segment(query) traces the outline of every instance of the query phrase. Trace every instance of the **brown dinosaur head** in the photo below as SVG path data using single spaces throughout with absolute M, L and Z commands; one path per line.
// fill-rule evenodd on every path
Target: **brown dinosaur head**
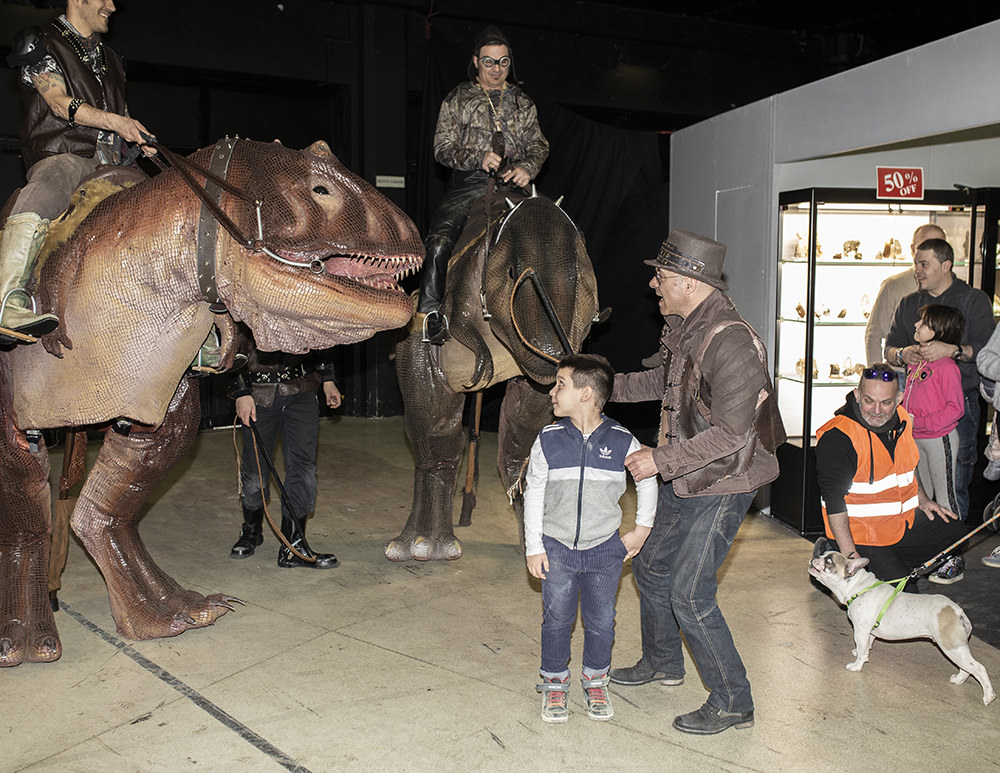
M 235 144 L 226 179 L 260 201 L 260 231 L 263 243 L 246 250 L 235 243 L 216 261 L 219 293 L 233 317 L 249 324 L 259 348 L 294 353 L 364 340 L 379 331 L 403 326 L 413 313 L 410 300 L 397 284 L 401 278 L 420 269 L 424 248 L 411 219 L 366 182 L 348 170 L 321 141 L 299 152 L 276 143 L 240 141 Z M 256 206 L 241 202 L 227 207 L 242 230 L 256 238 L 258 231 Z
M 527 376 L 540 383 L 546 384 L 554 382 L 557 359 L 567 354 L 535 286 L 526 273 L 529 268 L 536 274 L 567 337 L 573 352 L 578 352 L 598 309 L 596 280 L 582 235 L 566 214 L 549 199 L 538 196 L 521 201 L 501 224 L 485 265 L 483 285 L 491 315 L 490 328 L 510 351 Z

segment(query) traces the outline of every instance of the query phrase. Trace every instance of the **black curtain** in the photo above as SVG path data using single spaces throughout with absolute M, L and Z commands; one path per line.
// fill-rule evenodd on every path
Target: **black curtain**
M 550 144 L 550 154 L 535 183 L 540 193 L 556 199 L 563 195 L 562 207 L 584 233 L 597 279 L 600 305 L 613 308 L 608 322 L 594 327 L 583 349 L 606 356 L 617 371 L 624 372 L 641 369 L 641 360 L 657 350 L 662 321 L 649 282 L 653 271 L 641 261 L 654 257 L 668 232 L 667 184 L 662 169 L 658 134 L 626 130 L 597 123 L 552 102 L 536 99 L 540 125 Z M 432 27 L 428 47 L 428 70 L 422 110 L 422 133 L 417 171 L 420 181 L 415 218 L 423 233 L 447 182 L 448 171 L 432 160 L 432 145 L 438 110 L 445 95 L 464 78 L 470 52 Z M 645 442 L 652 442 L 659 411 L 654 403 L 639 406 L 609 405 L 607 412 L 634 431 Z M 488 395 L 484 409 L 484 427 L 494 428 L 499 395 Z M 522 88 L 531 96 L 530 73 L 521 72 Z

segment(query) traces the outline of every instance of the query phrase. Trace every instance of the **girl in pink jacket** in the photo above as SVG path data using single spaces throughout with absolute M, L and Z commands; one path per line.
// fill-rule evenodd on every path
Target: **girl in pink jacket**
M 930 362 L 923 360 L 917 365 L 908 365 L 903 405 L 913 420 L 913 433 L 920 455 L 917 471 L 919 482 L 927 497 L 956 513 L 958 509 L 955 487 L 958 450 L 958 435 L 956 427 L 964 412 L 964 401 L 959 368 L 953 359 L 944 358 Z M 939 304 L 928 304 L 919 309 L 919 320 L 915 324 L 914 340 L 919 344 L 934 340 L 960 346 L 965 324 L 964 315 L 960 310 Z

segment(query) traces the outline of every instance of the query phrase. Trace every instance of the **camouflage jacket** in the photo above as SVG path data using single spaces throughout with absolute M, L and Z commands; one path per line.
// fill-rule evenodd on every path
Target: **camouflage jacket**
M 469 81 L 459 85 L 445 98 L 440 110 L 434 138 L 434 157 L 440 163 L 455 170 L 472 171 L 479 169 L 484 155 L 491 149 L 491 137 L 494 130 L 494 118 L 487 92 L 476 83 Z M 549 153 L 549 144 L 539 128 L 535 104 L 517 85 L 505 83 L 505 89 L 489 92 L 497 109 L 505 144 L 506 154 L 513 164 L 523 167 L 532 179 L 536 177 Z

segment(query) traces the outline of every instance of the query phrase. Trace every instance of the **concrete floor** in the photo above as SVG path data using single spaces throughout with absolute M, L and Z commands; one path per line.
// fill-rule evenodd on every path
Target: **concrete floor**
M 756 726 L 711 737 L 686 736 L 671 729 L 673 716 L 699 707 L 707 696 L 692 663 L 683 687 L 611 687 L 616 716 L 607 724 L 588 721 L 577 680 L 583 632 L 575 631 L 570 722 L 561 726 L 542 723 L 535 686 L 539 656 L 540 590 L 526 573 L 512 513 L 494 470 L 496 435 L 484 434 L 479 501 L 471 527 L 460 531 L 466 555 L 456 563 L 392 564 L 384 559 L 381 546 L 403 528 L 410 502 L 413 469 L 401 420 L 332 419 L 321 424 L 319 507 L 308 531 L 314 549 L 335 551 L 343 566 L 329 571 L 277 569 L 272 534 L 253 558 L 236 562 L 227 556 L 239 527 L 232 431 L 201 435 L 194 450 L 155 495 L 140 526 L 150 552 L 179 582 L 200 592 L 230 592 L 248 603 L 210 627 L 169 639 L 131 643 L 116 636 L 101 576 L 73 541 L 57 614 L 65 655 L 55 664 L 22 666 L 0 672 L 0 769 L 42 771 L 312 770 L 550 770 L 559 767 L 700 771 L 881 770 L 980 770 L 996 767 L 999 702 L 984 708 L 978 683 L 949 684 L 954 668 L 931 642 L 877 643 L 862 673 L 850 673 L 851 628 L 843 608 L 811 585 L 806 572 L 810 545 L 767 517 L 749 517 L 722 572 L 720 600 L 748 669 L 756 700 Z M 631 665 L 640 654 L 637 592 L 628 565 L 620 587 L 615 665 Z M 972 653 L 1000 681 L 1000 652 L 974 639 Z

